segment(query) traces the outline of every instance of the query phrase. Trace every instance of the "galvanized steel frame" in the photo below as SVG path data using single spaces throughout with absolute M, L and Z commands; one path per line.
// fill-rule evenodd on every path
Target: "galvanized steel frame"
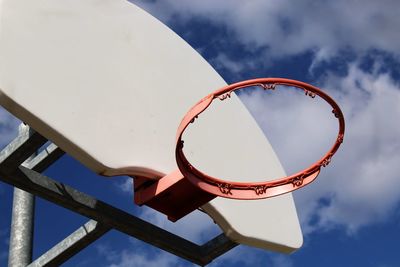
M 41 173 L 64 154 L 62 150 L 53 144 L 48 145 L 44 150 L 28 162 L 23 164 L 36 151 L 45 144 L 48 140 L 36 132 L 29 133 L 25 130 L 5 148 L 0 153 L 0 180 L 63 207 L 90 218 L 89 222 L 84 225 L 27 266 L 58 266 L 86 247 L 112 229 L 117 230 L 196 264 L 204 266 L 213 260 L 238 245 L 222 234 L 210 240 L 202 245 L 198 245 L 108 204 L 89 195 L 79 191 L 63 183 L 58 182 L 46 176 Z

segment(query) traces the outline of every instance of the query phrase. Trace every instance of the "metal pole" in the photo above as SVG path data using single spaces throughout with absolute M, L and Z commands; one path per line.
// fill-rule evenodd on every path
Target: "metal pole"
M 12 214 L 10 235 L 9 254 L 8 267 L 19 267 L 26 266 L 32 262 L 33 229 L 34 225 L 34 215 L 35 199 L 33 195 L 18 188 L 14 187 L 13 200 Z M 24 132 L 29 131 L 29 126 L 22 124 L 19 127 L 19 134 L 23 134 Z M 25 163 L 26 163 L 34 157 L 30 157 Z

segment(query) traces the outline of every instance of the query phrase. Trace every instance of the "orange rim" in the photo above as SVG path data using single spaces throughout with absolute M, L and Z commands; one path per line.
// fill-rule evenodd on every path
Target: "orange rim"
M 345 128 L 344 116 L 341 110 L 335 101 L 328 95 L 318 88 L 306 83 L 294 80 L 279 78 L 259 78 L 238 82 L 224 87 L 210 94 L 201 100 L 190 109 L 183 119 L 178 128 L 176 142 L 176 160 L 179 169 L 182 173 L 189 181 L 203 190 L 217 196 L 236 199 L 259 199 L 271 197 L 296 190 L 312 182 L 318 175 L 323 167 L 327 166 L 343 141 Z M 260 87 L 266 90 L 273 90 L 280 85 L 289 86 L 303 90 L 305 94 L 313 98 L 319 96 L 332 106 L 332 112 L 338 120 L 339 126 L 338 134 L 335 143 L 325 155 L 309 167 L 292 175 L 265 182 L 238 182 L 222 180 L 218 178 L 210 176 L 200 171 L 190 164 L 183 152 L 184 143 L 182 139 L 182 135 L 188 126 L 195 121 L 198 116 L 212 104 L 213 100 L 217 99 L 222 100 L 229 98 L 232 92 L 247 87 Z

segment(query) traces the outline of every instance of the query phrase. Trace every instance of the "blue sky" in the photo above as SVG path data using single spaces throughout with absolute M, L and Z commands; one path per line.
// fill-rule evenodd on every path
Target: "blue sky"
M 210 266 L 370 266 L 388 267 L 400 265 L 397 244 L 400 239 L 400 152 L 400 127 L 397 122 L 400 115 L 400 36 L 398 32 L 400 25 L 400 1 L 310 1 L 256 1 L 167 1 L 133 1 L 164 22 L 203 55 L 228 83 L 255 77 L 283 77 L 297 79 L 320 86 L 335 98 L 345 112 L 347 127 L 345 142 L 332 163 L 312 185 L 294 194 L 305 240 L 303 247 L 292 255 L 284 255 L 242 246 L 236 248 L 213 262 Z M 273 145 L 288 173 L 301 169 L 319 157 L 329 146 L 334 137 L 335 127 L 317 106 L 307 104 L 294 95 L 285 93 L 274 95 L 242 93 L 241 98 L 255 117 Z M 197 242 L 207 240 L 219 231 L 205 215 L 196 213 L 176 224 L 166 222 L 163 216 L 149 210 L 136 208 L 132 203 L 130 178 L 120 177 L 110 180 L 95 175 L 70 157 L 65 156 L 46 172 L 46 174 L 123 209 L 133 213 Z M 66 263 L 65 266 L 193 266 L 189 263 L 115 231 L 112 231 Z M 53 245 L 87 221 L 87 219 L 37 198 L 35 229 L 34 257 L 39 256 Z M 6 265 L 12 196 L 12 187 L 0 182 L 0 266 Z M 5 144 L 15 136 L 18 123 L 12 116 L 1 110 L 0 115 L 1 146 Z

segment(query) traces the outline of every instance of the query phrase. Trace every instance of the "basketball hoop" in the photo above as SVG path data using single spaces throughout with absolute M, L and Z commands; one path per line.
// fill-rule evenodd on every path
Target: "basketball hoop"
M 341 110 L 334 100 L 328 95 L 318 88 L 306 83 L 294 80 L 279 78 L 260 78 L 240 82 L 226 86 L 208 95 L 191 108 L 182 121 L 178 128 L 176 143 L 176 159 L 178 167 L 181 172 L 192 184 L 213 195 L 235 199 L 259 199 L 271 197 L 293 191 L 303 187 L 315 180 L 322 168 L 327 166 L 343 141 L 344 136 L 345 124 L 343 114 Z M 231 93 L 239 89 L 250 87 L 260 87 L 266 90 L 274 90 L 278 85 L 289 86 L 305 91 L 305 95 L 312 97 L 318 96 L 325 100 L 332 108 L 333 116 L 338 119 L 339 127 L 338 134 L 335 142 L 331 149 L 321 158 L 312 165 L 301 171 L 289 176 L 270 181 L 247 183 L 222 180 L 208 175 L 195 168 L 187 159 L 183 151 L 184 141 L 183 143 L 182 136 L 187 127 L 196 120 L 199 115 L 210 106 L 215 99 L 224 100 L 230 97 Z

